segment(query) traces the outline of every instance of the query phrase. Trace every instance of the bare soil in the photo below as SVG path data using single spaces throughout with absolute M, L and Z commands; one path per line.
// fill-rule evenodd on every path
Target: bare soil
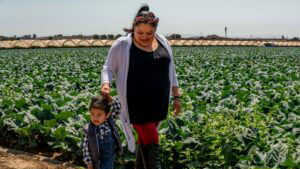
M 52 160 L 38 156 L 32 155 L 11 153 L 2 151 L 0 151 L 0 169 L 71 169 L 80 168 L 78 167 L 68 167 L 63 165 L 62 162 L 57 162 L 59 161 Z

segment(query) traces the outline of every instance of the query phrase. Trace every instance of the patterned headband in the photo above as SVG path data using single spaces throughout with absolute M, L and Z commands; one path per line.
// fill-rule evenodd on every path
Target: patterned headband
M 137 16 L 134 21 L 134 24 L 140 23 L 144 23 L 153 24 L 157 25 L 159 21 L 159 18 L 155 17 L 153 13 L 149 13 L 149 15 Z

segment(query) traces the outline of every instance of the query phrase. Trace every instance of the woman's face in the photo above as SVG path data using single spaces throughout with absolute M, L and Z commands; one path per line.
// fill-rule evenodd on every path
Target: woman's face
M 144 47 L 148 47 L 152 44 L 152 40 L 153 42 L 155 36 L 155 32 L 156 30 L 154 26 L 150 24 L 149 24 L 142 23 L 135 26 L 134 27 L 134 38 L 138 44 L 139 44 Z

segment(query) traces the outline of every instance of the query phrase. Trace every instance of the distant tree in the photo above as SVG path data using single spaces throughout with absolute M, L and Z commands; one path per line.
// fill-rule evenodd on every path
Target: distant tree
M 107 38 L 110 39 L 114 39 L 114 35 L 112 34 L 108 34 Z
M 63 34 L 57 34 L 56 36 L 55 34 L 53 38 L 58 39 L 63 39 Z
M 37 38 L 37 35 L 35 34 L 33 34 L 32 38 L 35 39 Z
M 100 34 L 100 39 L 107 39 L 107 35 L 103 34 L 101 36 Z
M 292 40 L 295 41 L 299 41 L 299 37 L 293 37 Z
M 25 35 L 20 38 L 22 39 L 31 39 L 31 34 L 27 35 Z
M 93 39 L 99 39 L 101 37 L 97 34 L 94 34 L 93 37 Z
M 49 36 L 48 38 L 49 40 L 53 40 L 53 36 Z
M 282 35 L 282 39 L 285 39 L 284 35 Z
M 179 34 L 172 34 L 167 37 L 169 39 L 180 39 L 181 37 L 181 35 Z
M 225 36 L 227 39 L 227 27 L 225 27 Z

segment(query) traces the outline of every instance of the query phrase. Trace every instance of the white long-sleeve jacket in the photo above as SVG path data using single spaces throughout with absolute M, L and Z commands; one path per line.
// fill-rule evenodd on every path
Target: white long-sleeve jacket
M 108 54 L 107 59 L 103 67 L 101 75 L 101 83 L 107 83 L 111 84 L 114 76 L 115 77 L 118 96 L 121 103 L 121 112 L 120 117 L 122 124 L 122 128 L 127 140 L 128 146 L 129 151 L 134 152 L 135 150 L 135 142 L 130 122 L 129 117 L 127 102 L 127 78 L 129 67 L 129 61 L 130 49 L 132 42 L 132 34 L 128 34 L 127 36 L 121 37 L 117 39 L 111 47 Z M 172 86 L 178 86 L 178 84 L 173 58 L 172 50 L 166 38 L 156 32 L 155 38 L 166 48 L 170 55 L 171 59 L 171 63 L 169 67 L 170 89 L 170 95 L 172 92 Z

